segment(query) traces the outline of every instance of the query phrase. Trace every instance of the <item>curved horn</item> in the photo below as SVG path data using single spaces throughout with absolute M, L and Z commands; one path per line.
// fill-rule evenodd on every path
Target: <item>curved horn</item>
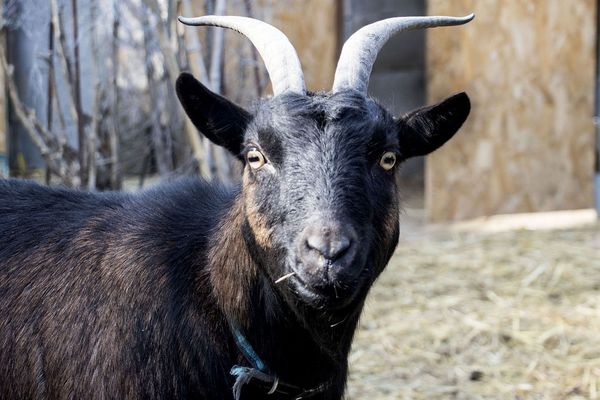
M 332 91 L 337 92 L 344 89 L 354 89 L 366 95 L 371 71 L 378 53 L 386 42 L 395 34 L 409 30 L 443 26 L 459 25 L 467 23 L 474 18 L 474 13 L 463 17 L 432 16 L 428 17 L 400 17 L 385 19 L 365 26 L 356 32 L 344 43 L 337 66 Z
M 215 26 L 235 30 L 248 38 L 257 49 L 264 61 L 272 83 L 274 95 L 289 91 L 302 94 L 307 93 L 300 61 L 294 48 L 286 36 L 278 29 L 264 22 L 252 18 L 236 16 L 216 16 L 211 15 L 194 18 L 177 17 L 184 24 L 194 26 Z

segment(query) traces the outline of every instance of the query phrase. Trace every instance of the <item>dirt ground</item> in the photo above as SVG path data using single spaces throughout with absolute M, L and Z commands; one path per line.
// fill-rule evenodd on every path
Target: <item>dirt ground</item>
M 454 233 L 435 239 L 422 234 L 402 239 L 394 257 L 371 291 L 350 356 L 351 370 L 347 397 L 352 400 L 417 399 L 600 399 L 600 224 L 586 227 L 557 230 L 522 230 L 489 234 Z

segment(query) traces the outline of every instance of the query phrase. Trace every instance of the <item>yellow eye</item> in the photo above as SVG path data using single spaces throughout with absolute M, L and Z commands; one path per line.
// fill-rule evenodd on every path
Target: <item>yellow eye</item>
M 395 166 L 396 162 L 396 154 L 393 152 L 388 151 L 383 154 L 379 162 L 379 166 L 385 170 L 388 171 L 392 169 Z
M 247 162 L 251 168 L 256 170 L 257 169 L 261 168 L 266 162 L 265 158 L 261 152 L 255 149 L 251 149 L 253 150 L 248 151 L 246 158 L 247 158 Z

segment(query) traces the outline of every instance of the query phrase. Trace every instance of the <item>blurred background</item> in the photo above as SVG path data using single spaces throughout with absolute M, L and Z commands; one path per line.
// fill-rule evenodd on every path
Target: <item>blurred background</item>
M 22 177 L 89 190 L 135 190 L 161 179 L 187 174 L 233 182 L 239 178 L 239 165 L 227 154 L 204 139 L 185 117 L 174 92 L 174 82 L 180 71 L 190 71 L 207 86 L 246 107 L 272 90 L 261 59 L 249 42 L 236 33 L 222 29 L 185 27 L 176 22 L 177 15 L 229 14 L 250 16 L 272 23 L 286 33 L 298 51 L 309 90 L 330 90 L 341 45 L 357 29 L 375 20 L 402 15 L 465 15 L 475 11 L 476 19 L 465 26 L 404 33 L 390 41 L 380 53 L 370 81 L 369 93 L 398 115 L 464 90 L 470 95 L 473 109 L 467 123 L 447 145 L 427 158 L 407 161 L 399 175 L 404 194 L 401 243 L 383 278 L 373 287 L 352 353 L 349 398 L 396 399 L 583 399 L 600 397 L 600 234 L 596 210 L 600 208 L 599 142 L 597 132 L 599 80 L 598 0 L 549 1 L 452 0 L 1 0 L 0 55 L 0 176 Z
M 266 0 L 2 0 L 2 105 L 0 109 L 0 174 L 33 178 L 96 190 L 141 186 L 159 175 L 199 174 L 209 179 L 236 180 L 239 172 L 229 156 L 200 137 L 184 115 L 174 92 L 174 82 L 180 71 L 190 71 L 214 90 L 249 108 L 258 96 L 270 93 L 269 82 L 262 61 L 248 41 L 232 31 L 210 28 L 190 28 L 176 22 L 176 15 L 226 14 L 255 16 L 284 30 L 298 50 L 310 90 L 329 90 L 341 45 L 355 30 L 373 21 L 391 16 L 434 14 L 462 15 L 474 11 L 478 18 L 467 26 L 406 33 L 390 41 L 379 55 L 370 83 L 370 93 L 398 115 L 463 90 L 473 99 L 473 113 L 459 135 L 427 160 L 410 160 L 400 172 L 405 187 L 422 206 L 429 221 L 452 221 L 496 214 L 594 208 L 594 173 L 598 169 L 594 121 L 597 84 L 597 21 L 595 0 L 579 0 L 566 4 L 556 1 L 545 2 L 454 1 Z

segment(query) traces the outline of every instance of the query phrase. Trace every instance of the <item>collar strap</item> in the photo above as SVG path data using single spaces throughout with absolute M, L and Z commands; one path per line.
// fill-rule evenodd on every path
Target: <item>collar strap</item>
M 314 388 L 305 390 L 297 386 L 280 381 L 276 374 L 271 373 L 266 365 L 258 355 L 243 334 L 238 325 L 230 321 L 230 328 L 237 346 L 246 359 L 253 367 L 247 367 L 234 365 L 230 371 L 231 375 L 236 376 L 236 380 L 233 387 L 233 392 L 235 400 L 240 400 L 243 386 L 248 385 L 264 391 L 269 395 L 276 393 L 286 395 L 295 400 L 306 399 L 323 392 L 329 387 L 330 384 L 324 383 Z
M 270 372 L 266 365 L 254 350 L 251 345 L 242 333 L 242 332 L 238 325 L 230 321 L 230 327 L 234 337 L 236 344 L 238 348 L 242 353 L 246 359 L 254 368 L 261 372 L 265 374 L 270 374 Z
M 243 386 L 247 385 L 262 391 L 267 395 L 275 394 L 275 393 L 287 396 L 294 400 L 307 399 L 323 392 L 330 386 L 327 384 L 322 384 L 314 388 L 305 390 L 297 386 L 280 381 L 277 376 L 266 374 L 254 368 L 246 367 L 235 365 L 230 372 L 231 375 L 236 376 L 236 381 L 233 387 L 233 392 L 235 400 L 240 400 Z

